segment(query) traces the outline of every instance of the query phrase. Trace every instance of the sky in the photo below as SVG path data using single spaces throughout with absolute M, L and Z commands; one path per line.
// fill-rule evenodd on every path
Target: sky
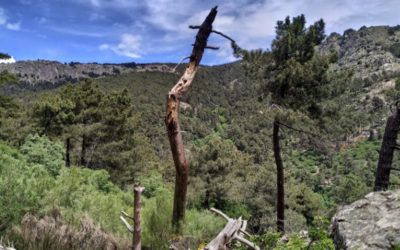
M 188 25 L 199 25 L 212 7 L 218 5 L 218 14 L 213 28 L 234 38 L 241 47 L 247 49 L 268 49 L 274 37 L 274 28 L 277 20 L 304 14 L 309 25 L 323 17 L 326 24 L 326 33 L 336 32 L 340 33 L 349 28 L 358 29 L 362 26 L 390 25 L 391 26 L 400 24 L 400 0 L 146 0 L 0 0 L 0 52 L 6 52 L 18 60 L 29 60 L 44 59 L 65 62 L 80 62 L 117 63 L 130 62 L 145 63 L 158 62 L 177 62 L 189 55 L 196 31 L 188 29 Z M 218 51 L 206 50 L 202 63 L 212 65 L 235 61 L 228 41 L 213 34 L 209 41 L 209 45 L 221 47 Z

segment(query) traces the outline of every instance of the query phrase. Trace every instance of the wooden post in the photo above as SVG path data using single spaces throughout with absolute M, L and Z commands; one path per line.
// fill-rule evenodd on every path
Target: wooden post
M 146 188 L 138 186 L 140 187 L 134 187 L 134 223 L 133 242 L 133 250 L 141 250 L 141 218 L 140 214 L 141 210 L 141 194 L 144 190 Z
M 141 194 L 144 190 L 146 188 L 138 186 L 133 188 L 134 196 L 133 213 L 133 217 L 128 215 L 126 212 L 122 211 L 121 210 L 121 214 L 120 218 L 128 230 L 130 232 L 133 234 L 132 241 L 132 249 L 135 250 L 140 250 L 141 248 L 141 219 L 140 215 L 141 207 Z M 134 221 L 134 225 L 133 227 L 129 224 L 125 218 L 127 218 Z
M 167 96 L 166 111 L 165 123 L 167 130 L 172 154 L 175 166 L 176 173 L 174 197 L 172 222 L 175 227 L 175 231 L 179 233 L 183 221 L 185 217 L 185 211 L 188 180 L 189 168 L 189 164 L 187 159 L 185 153 L 179 120 L 179 111 L 180 101 L 183 95 L 187 93 L 191 85 L 197 71 L 205 49 L 207 48 L 207 40 L 212 31 L 212 25 L 217 13 L 217 7 L 213 7 L 201 26 L 191 26 L 191 28 L 199 30 L 196 37 L 189 63 L 184 73 L 177 83 L 169 92 Z

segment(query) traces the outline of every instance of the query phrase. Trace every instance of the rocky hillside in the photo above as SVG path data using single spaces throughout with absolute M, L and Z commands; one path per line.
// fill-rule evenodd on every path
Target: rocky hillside
M 386 26 L 366 27 L 364 26 L 357 31 L 350 29 L 346 30 L 343 34 L 333 33 L 327 37 L 320 48 L 323 53 L 327 53 L 332 51 L 336 51 L 339 59 L 333 68 L 337 70 L 352 70 L 357 77 L 371 81 L 376 81 L 380 79 L 386 79 L 400 75 L 400 26 L 392 27 Z
M 97 78 L 105 76 L 114 75 L 136 71 L 154 71 L 169 72 L 173 69 L 165 64 L 138 64 L 134 63 L 116 64 L 103 64 L 91 63 L 85 64 L 72 62 L 67 64 L 54 61 L 38 60 L 36 61 L 19 61 L 13 64 L 0 64 L 0 72 L 5 70 L 16 75 L 20 78 L 21 82 L 25 84 L 34 85 L 39 83 L 44 84 L 54 84 L 56 85 L 67 82 L 75 82 L 87 78 Z
M 332 229 L 335 242 L 338 249 L 367 249 L 371 250 L 376 249 L 397 249 L 400 245 L 400 190 L 393 191 L 370 193 L 364 198 L 344 207 L 339 210 L 333 219 L 333 224 Z

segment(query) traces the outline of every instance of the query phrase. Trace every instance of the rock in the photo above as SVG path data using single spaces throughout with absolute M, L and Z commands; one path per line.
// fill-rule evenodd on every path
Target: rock
M 370 79 L 374 78 L 374 81 L 386 79 L 397 76 L 400 71 L 400 59 L 390 51 L 390 48 L 396 44 L 400 38 L 400 34 L 395 27 L 382 26 L 368 27 L 368 28 L 364 26 L 357 31 L 350 29 L 346 30 L 342 36 L 336 33 L 333 33 L 325 39 L 319 48 L 319 51 L 323 54 L 328 54 L 332 51 L 336 51 L 338 55 L 338 62 L 332 66 L 332 70 L 349 70 L 353 72 L 355 77 L 365 79 Z
M 76 82 L 88 78 L 96 78 L 132 72 L 141 72 L 145 71 L 158 72 L 172 72 L 170 65 L 164 64 L 138 64 L 134 63 L 112 64 L 86 63 L 80 63 L 74 62 L 66 63 L 62 63 L 55 61 L 37 60 L 35 61 L 19 61 L 15 63 L 0 63 L 0 72 L 5 71 L 5 70 L 16 75 L 20 78 L 21 83 L 34 86 L 39 84 L 44 85 L 48 84 L 56 86 L 68 82 Z M 44 87 L 47 89 L 48 85 Z
M 400 190 L 395 191 L 373 192 L 367 195 L 362 199 L 355 202 L 349 205 L 343 206 L 332 219 L 332 234 L 336 245 L 338 249 L 367 249 L 371 250 L 378 249 L 394 249 L 394 246 L 400 246 Z

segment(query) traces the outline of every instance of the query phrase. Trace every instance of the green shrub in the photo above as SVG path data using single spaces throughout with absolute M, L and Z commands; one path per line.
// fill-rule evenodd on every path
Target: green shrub
M 396 57 L 400 57 L 400 43 L 395 43 L 389 47 L 389 51 Z
M 10 84 L 17 83 L 19 82 L 19 78 L 14 74 L 10 73 L 6 70 L 5 70 L 1 72 L 0 73 L 0 86 L 4 84 Z
M 49 173 L 54 176 L 58 175 L 60 170 L 64 165 L 63 155 L 64 153 L 64 148 L 62 144 L 58 142 L 52 142 L 46 136 L 41 137 L 36 134 L 34 135 L 30 135 L 26 138 L 24 143 L 21 148 L 21 152 L 26 158 L 27 163 L 34 165 L 37 164 L 44 166 Z

